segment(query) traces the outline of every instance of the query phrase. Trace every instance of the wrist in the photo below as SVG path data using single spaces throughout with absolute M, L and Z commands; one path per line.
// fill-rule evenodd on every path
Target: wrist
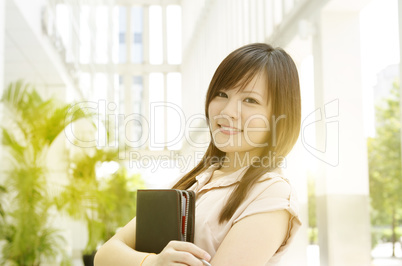
M 154 265 L 154 263 L 153 262 L 156 257 L 156 254 L 154 253 L 148 253 L 143 259 L 140 264 L 140 266 L 145 266 Z

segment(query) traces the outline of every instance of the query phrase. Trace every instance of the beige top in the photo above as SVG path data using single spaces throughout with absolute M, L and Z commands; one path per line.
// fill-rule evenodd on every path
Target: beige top
M 302 224 L 298 216 L 299 212 L 297 199 L 293 189 L 288 179 L 284 178 L 280 171 L 276 172 L 271 172 L 264 174 L 256 184 L 228 222 L 219 224 L 218 217 L 228 197 L 234 189 L 248 167 L 244 167 L 233 173 L 208 183 L 214 171 L 218 168 L 218 163 L 210 167 L 204 172 L 196 177 L 197 182 L 188 189 L 195 192 L 197 196 L 196 203 L 195 234 L 194 239 L 194 243 L 205 250 L 213 257 L 221 243 L 233 225 L 243 218 L 253 214 L 281 210 L 287 210 L 290 214 L 290 218 L 287 238 L 271 259 L 265 264 L 267 266 L 276 264 L 294 238 L 295 234 Z M 279 186 L 283 191 L 280 197 L 272 197 L 272 191 L 276 191 L 276 196 Z M 281 183 L 287 183 L 289 189 L 283 190 L 284 185 L 278 186 L 274 185 Z

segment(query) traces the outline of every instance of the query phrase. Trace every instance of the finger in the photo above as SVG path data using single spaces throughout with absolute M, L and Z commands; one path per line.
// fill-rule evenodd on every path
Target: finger
M 200 248 L 194 244 L 189 242 L 177 241 L 172 241 L 171 243 L 173 248 L 178 251 L 183 251 L 188 252 L 194 255 L 195 257 L 203 259 L 207 261 L 210 261 L 211 257 L 206 251 Z
M 200 259 L 199 259 L 192 254 L 184 251 L 176 251 L 174 257 L 175 258 L 172 258 L 175 263 L 181 263 L 185 265 L 198 266 L 203 266 L 203 264 Z

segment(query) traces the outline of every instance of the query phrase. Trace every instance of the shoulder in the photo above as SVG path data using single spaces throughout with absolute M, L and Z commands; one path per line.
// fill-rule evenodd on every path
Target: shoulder
M 239 217 L 236 218 L 235 222 L 240 220 L 253 214 L 279 211 L 284 210 L 288 212 L 291 217 L 295 217 L 298 221 L 299 211 L 299 205 L 295 191 L 290 181 L 284 177 L 282 173 L 274 172 L 268 172 L 261 176 L 251 189 L 248 195 L 243 203 L 244 209 L 239 208 Z
M 275 170 L 277 171 L 268 172 L 262 175 L 258 180 L 255 185 L 255 189 L 262 192 L 262 191 L 266 193 L 268 192 L 270 193 L 272 197 L 285 197 L 290 195 L 294 189 L 289 179 L 288 180 L 280 170 Z
M 251 188 L 250 195 L 253 201 L 258 201 L 267 206 L 269 205 L 274 210 L 278 210 L 283 209 L 288 211 L 294 216 L 298 216 L 299 212 L 299 204 L 296 190 L 289 179 L 285 177 L 283 173 L 279 169 L 279 171 L 268 172 L 261 176 L 252 189 Z

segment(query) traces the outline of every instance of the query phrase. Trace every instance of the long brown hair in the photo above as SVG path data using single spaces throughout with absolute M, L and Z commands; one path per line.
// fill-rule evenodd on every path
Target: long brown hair
M 240 182 L 230 196 L 225 206 L 220 213 L 219 223 L 229 220 L 246 196 L 252 187 L 263 174 L 273 170 L 281 164 L 296 142 L 300 131 L 301 111 L 301 105 L 299 79 L 296 66 L 290 56 L 282 48 L 275 48 L 265 43 L 256 43 L 243 46 L 229 54 L 221 63 L 217 69 L 210 83 L 206 97 L 205 112 L 207 120 L 209 120 L 208 108 L 210 103 L 218 91 L 230 89 L 240 85 L 242 90 L 262 70 L 267 80 L 268 100 L 272 117 L 270 130 L 269 137 L 272 141 L 264 150 L 261 157 L 269 156 L 269 165 L 253 163 L 244 174 Z M 196 181 L 196 176 L 224 158 L 225 154 L 215 146 L 211 135 L 211 142 L 202 160 L 188 173 L 175 184 L 172 188 L 181 189 L 189 189 Z

